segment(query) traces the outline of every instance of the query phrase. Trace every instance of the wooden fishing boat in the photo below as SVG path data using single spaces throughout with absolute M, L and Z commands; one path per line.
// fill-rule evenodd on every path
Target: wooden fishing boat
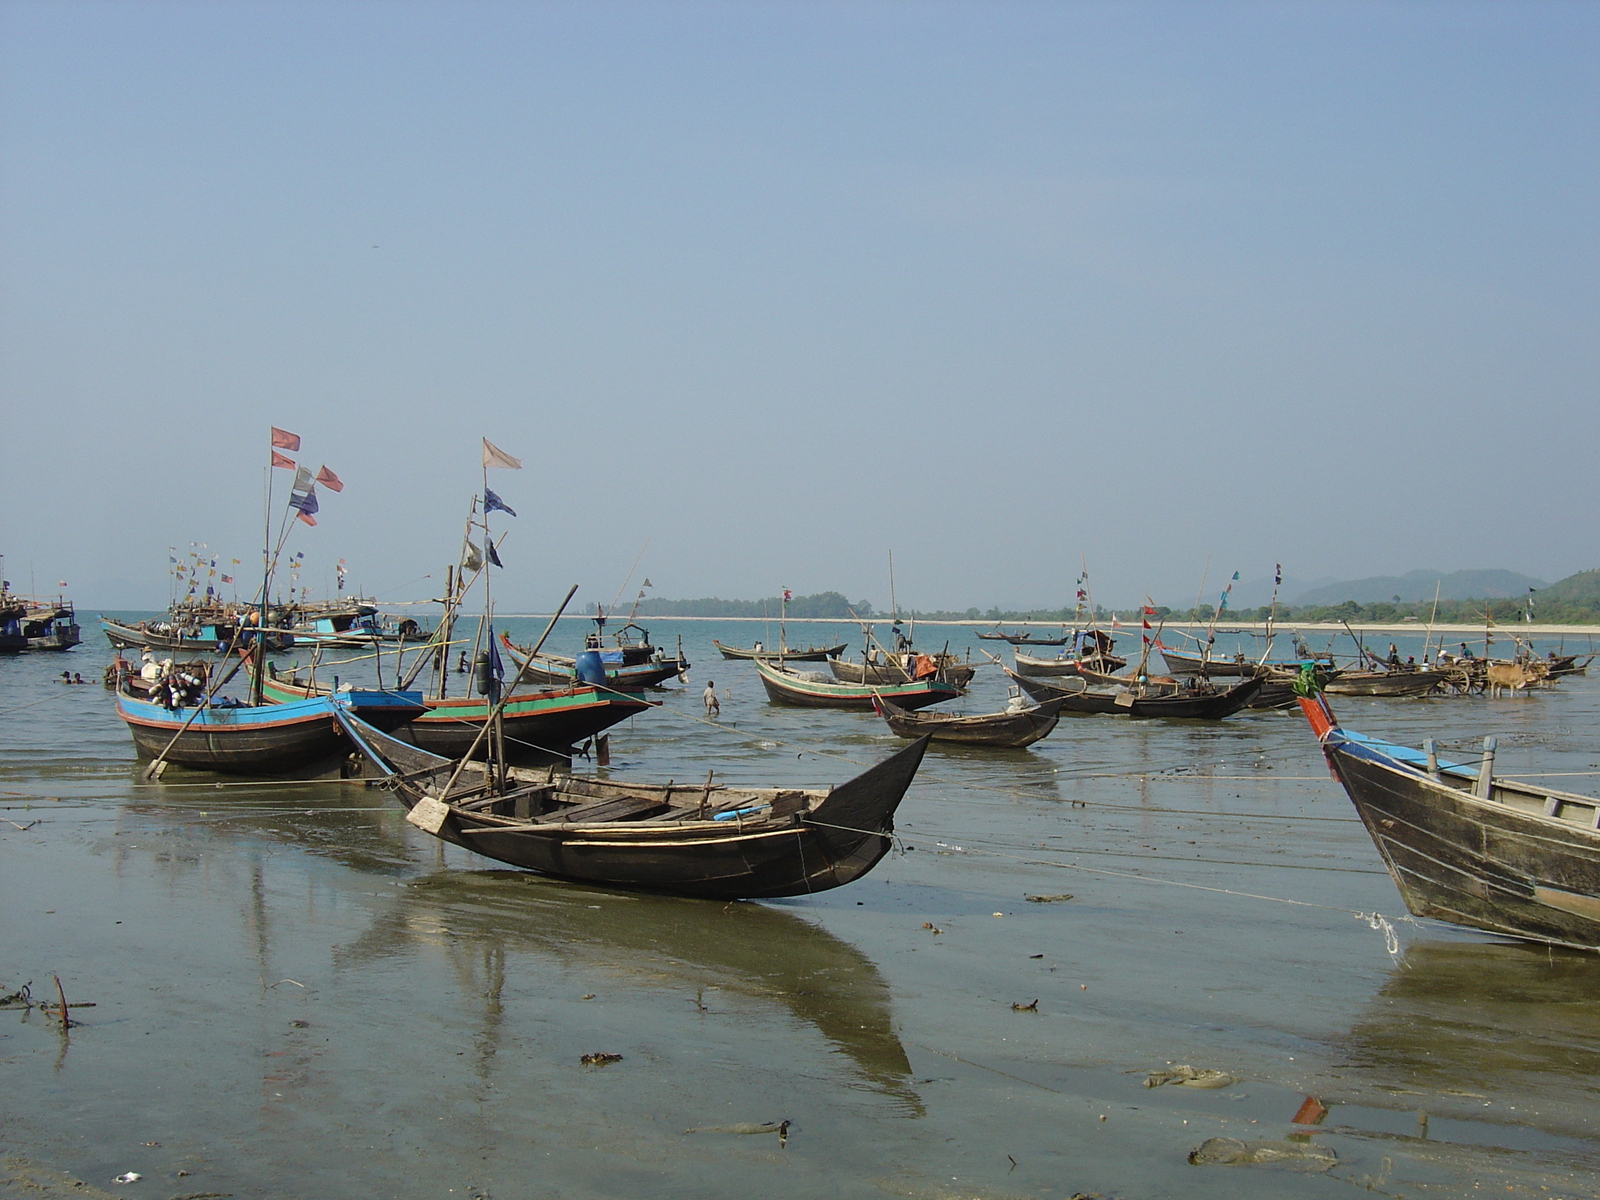
M 585 662 L 587 682 L 598 685 L 603 681 L 597 677 L 602 671 L 604 686 L 628 692 L 659 685 L 682 674 L 691 666 L 680 650 L 677 659 L 666 659 L 660 650 L 648 645 L 623 649 L 585 651 L 593 659 Z M 526 647 L 516 646 L 503 631 L 499 636 L 501 645 L 516 664 L 524 681 L 543 687 L 564 688 L 573 686 L 580 678 L 579 660 L 552 654 L 530 655 Z
M 1257 664 L 1239 654 L 1230 659 L 1185 654 L 1163 646 L 1157 648 L 1171 675 L 1205 675 L 1216 678 L 1249 676 L 1256 672 Z
M 362 720 L 386 731 L 400 729 L 425 715 L 429 703 L 420 690 L 352 686 L 349 682 L 341 683 L 336 675 L 331 683 L 315 683 L 301 679 L 295 671 L 280 674 L 272 664 L 267 663 L 260 683 L 263 702 L 269 704 L 285 704 L 318 697 L 334 698 Z M 246 666 L 253 676 L 253 663 Z
M 829 667 L 835 679 L 844 683 L 875 685 L 906 683 L 920 676 L 936 678 L 964 689 L 974 677 L 976 668 L 953 654 L 946 652 L 929 655 L 914 651 L 901 652 L 872 650 L 873 657 L 864 663 L 835 658 L 829 659 Z
M 271 775 L 317 773 L 332 767 L 352 749 L 337 715 L 363 711 L 377 721 L 392 726 L 406 721 L 423 711 L 419 696 L 408 706 L 402 703 L 403 694 L 374 697 L 350 694 L 308 696 L 283 704 L 250 705 L 215 702 L 201 706 L 169 707 L 135 696 L 126 687 L 116 692 L 117 713 L 127 726 L 140 756 L 218 772 Z
M 596 779 L 511 768 L 504 786 L 494 786 L 497 775 L 467 763 L 451 788 L 457 764 L 347 721 L 389 787 L 409 810 L 408 820 L 438 837 L 500 862 L 567 880 L 615 888 L 647 890 L 723 901 L 805 895 L 842 886 L 868 873 L 890 849 L 894 813 L 916 773 L 928 743 L 923 738 L 836 788 L 809 790 L 712 784 L 675 786 Z
M 1548 671 L 1547 678 L 1553 679 L 1573 675 L 1585 675 L 1589 666 L 1595 655 L 1552 655 L 1548 659 Z
M 1058 637 L 1038 636 L 1026 631 L 1014 634 L 997 630 L 993 631 L 979 632 L 976 636 L 981 640 L 995 640 L 1004 641 L 1012 645 L 1053 646 L 1063 646 L 1072 639 L 1065 635 Z
M 1346 671 L 1329 680 L 1324 689 L 1330 694 L 1346 696 L 1393 697 L 1413 697 L 1426 695 L 1438 690 L 1449 679 L 1449 672 L 1441 670 L 1384 671 Z
M 254 639 L 254 629 L 246 629 L 243 636 L 238 622 L 210 621 L 179 625 L 171 621 L 141 622 L 131 625 L 101 616 L 98 622 L 111 645 L 118 649 L 147 649 L 172 653 L 225 653 L 236 645 L 247 645 Z M 269 628 L 264 649 L 273 652 L 283 652 L 294 648 L 294 635 L 286 630 Z
M 644 697 L 592 685 L 573 685 L 547 690 L 514 690 L 502 713 L 507 760 L 522 763 L 543 763 L 570 760 L 577 745 L 652 706 Z M 475 742 L 483 754 L 481 733 L 494 707 L 483 697 L 439 698 L 418 696 L 419 705 L 398 728 L 399 735 L 425 750 L 448 757 L 459 757 L 473 751 Z M 305 697 L 333 695 L 328 684 L 312 684 L 293 675 L 283 676 L 270 671 L 261 682 L 265 699 L 289 704 Z
M 736 660 L 749 660 L 757 658 L 783 662 L 822 662 L 836 657 L 847 648 L 844 643 L 829 647 L 810 647 L 803 649 L 788 648 L 777 650 L 771 650 L 759 647 L 749 649 L 724 645 L 714 639 L 713 644 L 725 659 Z
M 369 648 L 376 644 L 408 643 L 413 645 L 429 640 L 431 633 L 421 628 L 416 620 L 407 617 L 395 625 L 372 604 L 352 603 L 342 606 L 325 606 L 323 611 L 303 615 L 290 629 L 296 645 L 321 646 L 327 648 Z
M 935 741 L 1009 748 L 1024 748 L 1047 736 L 1057 726 L 1062 701 L 1048 701 L 1038 706 L 987 714 L 960 716 L 941 713 L 924 713 L 907 711 L 881 695 L 874 695 L 874 708 L 894 733 L 903 738 L 929 737 Z
M 1494 739 L 1487 739 L 1477 766 L 1440 761 L 1431 746 L 1421 752 L 1343 730 L 1320 694 L 1299 701 L 1329 763 L 1364 823 L 1411 913 L 1508 936 L 1592 951 L 1600 947 L 1600 800 L 1493 775 Z
M 1015 669 L 1020 673 L 1038 677 L 1067 676 L 1094 674 L 1113 675 L 1128 665 L 1126 659 L 1108 652 L 1092 651 L 1081 656 L 1066 654 L 1051 658 L 1036 657 L 1014 650 Z
M 66 650 L 81 643 L 82 639 L 72 603 L 65 601 L 44 602 L 29 600 L 7 593 L 0 595 L 0 653 L 10 654 L 26 651 Z
M 1224 691 L 1159 686 L 1142 692 L 1127 689 L 1109 690 L 1073 687 L 1071 683 L 1059 684 L 1026 676 L 1007 670 L 1007 674 L 1039 703 L 1061 699 L 1061 712 L 1155 718 L 1216 720 L 1224 718 L 1244 709 L 1261 690 L 1265 680 L 1254 677 L 1244 680 Z
M 843 683 L 829 680 L 820 672 L 800 672 L 757 658 L 753 663 L 772 703 L 805 707 L 838 708 L 872 711 L 874 694 L 882 695 L 904 709 L 913 710 L 958 697 L 964 693 L 957 686 L 937 679 L 869 685 Z

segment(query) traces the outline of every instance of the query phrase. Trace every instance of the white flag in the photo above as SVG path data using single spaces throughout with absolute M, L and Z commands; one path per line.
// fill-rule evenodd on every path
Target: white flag
M 486 438 L 482 440 L 482 463 L 484 468 L 498 468 L 521 469 L 522 465 L 521 460 L 503 452 Z

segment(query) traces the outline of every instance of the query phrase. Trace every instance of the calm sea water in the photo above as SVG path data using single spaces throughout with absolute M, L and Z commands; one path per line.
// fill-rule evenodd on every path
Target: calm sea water
M 173 770 L 157 785 L 140 783 L 130 742 L 102 688 L 59 684 L 62 668 L 97 678 L 110 653 L 97 634 L 73 653 L 0 659 L 0 993 L 60 976 L 69 1000 L 93 1002 L 67 1040 L 36 1013 L 0 1012 L 1 1151 L 126 1196 L 863 1197 L 1267 1197 L 1338 1194 L 1592 1196 L 1600 1186 L 1594 1081 L 1600 1077 L 1600 958 L 1511 944 L 1403 916 L 1398 896 L 1299 716 L 1255 712 L 1210 725 L 1071 718 L 1030 751 L 932 750 L 898 817 L 902 846 L 862 883 L 805 900 L 726 905 L 607 893 L 508 871 L 414 831 L 379 794 L 341 783 L 259 784 Z M 749 665 L 716 658 L 711 639 L 749 645 L 759 624 L 658 621 L 651 631 L 669 649 L 681 633 L 691 682 L 663 690 L 661 708 L 614 731 L 612 773 L 651 778 L 818 784 L 841 781 L 900 745 L 872 715 L 772 707 Z M 1514 700 L 1334 701 L 1347 726 L 1413 744 L 1430 735 L 1462 747 L 1496 733 L 1505 773 L 1568 772 L 1572 791 L 1600 787 L 1597 681 L 1581 678 Z M 1281 1140 L 1307 1095 L 1329 1110 L 1313 1139 L 1338 1155 L 1327 1173 L 1187 1164 L 1187 1152 L 1211 1135 Z M 1239 1082 L 1214 1091 L 1142 1086 L 1147 1072 L 1174 1062 L 1227 1071 Z M 1005 703 L 1004 677 L 985 664 L 964 710 L 989 712 Z M 850 626 L 793 624 L 789 642 L 855 640 Z M 971 630 L 926 626 L 918 641 L 967 652 Z M 720 725 L 703 722 L 700 692 L 709 677 L 723 696 Z M 717 1131 L 788 1119 L 790 1138 Z M 1395 956 L 1360 912 L 1393 921 L 1401 947 Z M 584 626 L 564 621 L 553 647 L 575 647 Z M 511 620 L 512 636 L 531 641 L 543 622 Z M 624 1056 L 605 1068 L 579 1063 L 591 1051 Z

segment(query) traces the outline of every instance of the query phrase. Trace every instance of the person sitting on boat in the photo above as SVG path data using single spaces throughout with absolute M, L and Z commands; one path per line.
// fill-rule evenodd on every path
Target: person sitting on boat
M 1460 656 L 1465 659 L 1470 660 L 1474 658 L 1474 656 L 1472 652 L 1464 642 L 1459 644 L 1463 655 Z
M 140 677 L 142 681 L 153 684 L 161 678 L 161 666 L 155 659 L 152 651 L 147 648 L 142 653 L 142 662 L 140 670 Z
M 762 641 L 756 641 L 754 644 L 754 651 L 758 653 L 762 652 L 764 648 Z

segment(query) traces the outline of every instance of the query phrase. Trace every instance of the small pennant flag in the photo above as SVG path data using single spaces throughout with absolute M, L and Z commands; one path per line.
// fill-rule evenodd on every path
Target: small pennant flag
M 281 454 L 274 450 L 271 456 L 271 467 L 278 468 L 295 469 L 296 465 L 295 461 Z
M 300 449 L 301 440 L 299 435 L 273 427 L 271 427 L 271 445 L 276 448 L 296 451 Z
M 220 577 L 223 584 L 234 584 L 234 577 L 225 574 Z
M 319 469 L 315 477 L 316 482 L 335 492 L 342 492 L 343 485 L 335 473 L 324 465 L 319 467 Z
M 488 562 L 494 566 L 503 568 L 503 564 L 499 557 L 495 546 L 492 541 L 486 541 L 485 546 Z
M 298 492 L 304 492 L 310 489 L 314 482 L 314 477 L 308 468 L 301 466 L 296 468 L 296 475 L 291 490 Z
M 792 599 L 792 593 L 790 589 L 785 588 L 783 594 L 783 598 L 786 602 Z
M 652 583 L 647 577 L 642 584 L 642 588 L 649 588 L 654 587 Z
M 305 492 L 292 494 L 288 506 L 297 509 L 302 517 L 316 513 L 319 508 L 314 486 L 309 486 Z M 303 555 L 297 554 L 296 559 Z
M 462 562 L 462 569 L 471 572 L 479 570 L 483 565 L 483 559 L 475 543 L 468 541 L 465 545 Z
M 296 513 L 296 519 L 310 526 L 314 527 L 317 523 L 316 519 L 306 511 L 302 510 Z
M 484 468 L 494 468 L 521 469 L 522 465 L 521 460 L 505 453 L 486 439 L 482 438 L 482 464 Z
M 484 509 L 485 513 L 498 510 L 504 512 L 515 518 L 518 514 L 509 506 L 493 491 L 485 488 L 484 497 Z

